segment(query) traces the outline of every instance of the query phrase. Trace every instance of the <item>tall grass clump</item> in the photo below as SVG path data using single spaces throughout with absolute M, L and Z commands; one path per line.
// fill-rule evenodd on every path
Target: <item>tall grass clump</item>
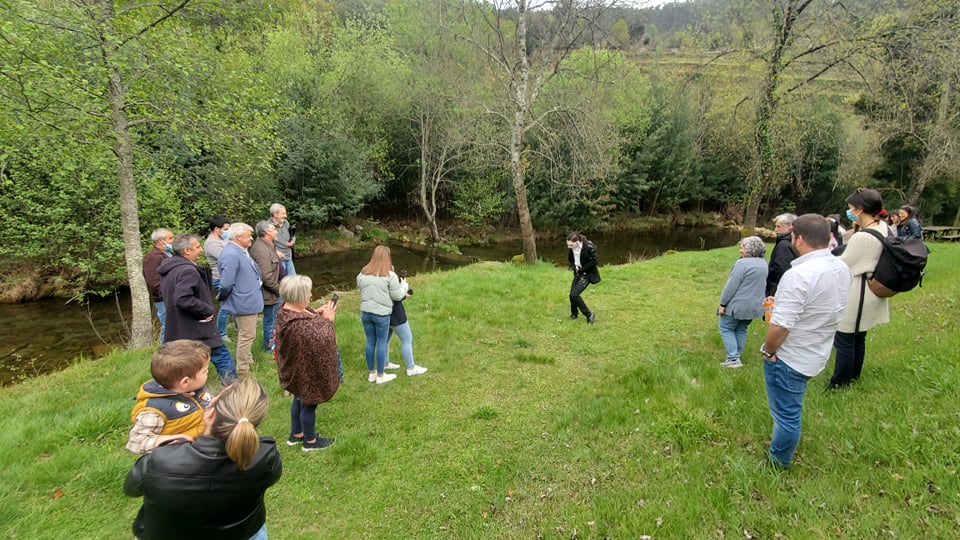
M 955 538 L 960 527 L 960 409 L 955 402 L 960 386 L 960 335 L 957 331 L 959 246 L 934 244 L 923 288 L 891 299 L 891 323 L 869 331 L 864 376 L 849 389 L 824 394 L 827 373 L 812 379 L 805 403 L 803 435 L 794 466 L 784 472 L 766 465 L 765 454 L 772 423 L 767 409 L 760 356 L 746 355 L 739 371 L 720 368 L 724 356 L 716 325 L 716 303 L 737 249 L 673 254 L 633 264 L 600 268 L 604 280 L 584 293 L 597 318 L 594 325 L 567 319 L 570 273 L 557 267 L 485 264 L 413 278 L 416 295 L 406 301 L 417 363 L 429 367 L 429 373 L 376 386 L 367 382 L 356 294 L 343 294 L 335 326 L 345 365 L 345 380 L 334 400 L 318 407 L 317 431 L 338 441 L 331 449 L 308 454 L 281 444 L 285 475 L 267 494 L 268 526 L 271 538 L 712 538 L 724 537 L 795 538 L 849 537 Z M 0 531 L 8 538 L 126 538 L 140 501 L 122 496 L 122 480 L 135 458 L 123 450 L 135 390 L 149 375 L 149 350 L 118 353 L 0 391 Z M 281 439 L 289 434 L 289 401 L 278 386 L 271 356 L 260 352 L 253 371 L 271 393 L 272 409 L 260 430 Z M 757 321 L 750 328 L 747 351 L 758 350 L 766 327 Z M 397 343 L 390 358 L 402 365 Z

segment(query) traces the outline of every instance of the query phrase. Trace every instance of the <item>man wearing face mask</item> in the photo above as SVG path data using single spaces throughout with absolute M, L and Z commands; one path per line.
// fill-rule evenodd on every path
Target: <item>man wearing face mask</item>
M 204 252 L 210 267 L 213 287 L 219 292 L 220 286 L 220 275 L 218 262 L 221 251 L 226 243 L 230 224 L 225 217 L 221 215 L 217 215 L 210 219 L 209 224 L 210 228 L 210 232 L 203 245 Z M 226 343 L 230 342 L 227 332 L 228 314 L 221 309 L 218 312 L 216 322 L 222 341 Z
M 144 257 L 142 261 L 142 273 L 148 288 L 150 299 L 156 310 L 161 329 L 160 334 L 160 343 L 164 344 L 165 334 L 165 306 L 160 294 L 160 276 L 157 270 L 160 264 L 169 257 L 171 257 L 174 238 L 172 232 L 165 228 L 157 228 L 151 234 L 151 239 L 154 243 L 153 247 Z

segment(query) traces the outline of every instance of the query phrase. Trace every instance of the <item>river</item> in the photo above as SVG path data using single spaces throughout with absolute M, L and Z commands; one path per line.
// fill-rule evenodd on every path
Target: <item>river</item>
M 122 343 L 124 320 L 129 320 L 129 295 L 122 291 L 114 297 L 93 299 L 85 305 L 53 299 L 21 304 L 0 304 L 0 385 L 10 384 L 24 378 L 64 368 L 80 357 L 91 358 L 103 355 Z M 688 227 L 597 234 L 589 237 L 598 245 L 601 265 L 626 263 L 633 260 L 655 256 L 668 250 L 700 250 L 734 245 L 739 239 L 738 231 L 716 227 L 702 228 Z M 507 261 L 522 251 L 520 241 L 463 247 L 463 255 L 450 254 L 420 245 L 390 242 L 394 266 L 408 271 L 409 275 L 452 269 L 482 260 Z M 297 271 L 313 278 L 316 298 L 334 290 L 354 289 L 356 273 L 369 259 L 371 247 L 365 247 L 336 253 L 295 259 Z M 563 238 L 538 240 L 538 255 L 542 260 L 565 266 L 567 252 Z

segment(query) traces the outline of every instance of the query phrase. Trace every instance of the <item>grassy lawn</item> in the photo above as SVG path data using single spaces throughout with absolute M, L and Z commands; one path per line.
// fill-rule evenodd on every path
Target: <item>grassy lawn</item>
M 415 294 L 407 303 L 417 362 L 430 368 L 428 374 L 379 386 L 367 383 L 356 295 L 343 295 L 336 325 L 347 378 L 334 400 L 318 407 L 318 432 L 338 439 L 332 449 L 308 454 L 281 444 L 285 476 L 266 494 L 270 538 L 661 538 L 808 538 L 839 537 L 956 538 L 960 527 L 960 405 L 960 334 L 957 330 L 960 246 L 934 244 L 924 288 L 891 299 L 891 323 L 870 331 L 863 379 L 849 390 L 822 393 L 832 367 L 811 381 L 804 412 L 804 431 L 794 467 L 782 472 L 765 465 L 765 443 L 771 432 L 759 355 L 747 354 L 740 370 L 725 370 L 715 314 L 717 300 L 737 248 L 669 255 L 635 264 L 601 268 L 603 282 L 588 289 L 584 298 L 597 315 L 596 325 L 567 320 L 569 272 L 543 263 L 534 267 L 486 264 L 411 279 Z M 149 375 L 149 350 L 119 353 L 0 391 L 0 532 L 7 538 L 125 538 L 141 501 L 122 495 L 122 480 L 135 458 L 123 450 L 135 390 Z M 272 396 L 272 412 L 260 431 L 282 440 L 289 432 L 289 401 L 278 387 L 273 362 L 262 352 L 254 371 Z M 765 326 L 751 324 L 748 351 L 758 350 Z M 396 342 L 390 359 L 402 364 Z

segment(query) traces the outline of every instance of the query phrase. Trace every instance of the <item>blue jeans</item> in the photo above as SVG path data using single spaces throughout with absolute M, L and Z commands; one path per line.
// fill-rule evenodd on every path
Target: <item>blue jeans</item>
M 748 327 L 752 321 L 748 319 L 746 320 L 736 319 L 732 316 L 720 315 L 718 323 L 720 335 L 726 352 L 726 356 L 727 360 L 739 360 L 746 344 Z
M 291 258 L 281 259 L 280 262 L 283 267 L 286 276 L 291 276 L 296 275 L 294 265 L 291 254 Z
M 268 540 L 266 525 L 265 523 L 249 540 Z
M 412 343 L 413 339 L 412 333 L 408 321 L 400 325 L 391 326 L 388 335 L 388 342 L 394 333 L 396 333 L 401 343 L 401 353 L 404 359 L 407 369 L 411 369 L 415 366 Z
M 769 407 L 774 423 L 769 454 L 770 460 L 784 468 L 789 467 L 800 439 L 802 406 L 808 382 L 810 378 L 794 370 L 777 357 L 776 362 L 764 361 L 764 374 Z
M 229 316 L 227 312 L 223 311 L 222 307 L 218 309 L 216 322 L 221 338 L 227 337 L 227 327 Z M 219 291 L 220 279 L 212 279 L 212 282 L 215 289 Z
M 165 305 L 162 301 L 160 302 L 155 302 L 154 305 L 157 313 L 157 317 L 160 323 L 160 342 L 161 346 L 164 342 L 165 330 Z
M 271 343 L 270 343 L 273 337 L 276 315 L 281 303 L 277 303 L 272 305 L 264 305 L 263 314 L 262 335 L 263 333 L 263 347 L 266 352 L 272 350 Z
M 387 362 L 387 343 L 389 331 L 390 314 L 384 315 L 378 315 L 371 313 L 361 311 L 361 318 L 366 338 L 365 358 L 366 360 L 368 371 L 377 371 L 378 375 L 383 375 L 385 366 Z M 376 364 L 374 364 L 374 356 L 376 359 Z
M 226 346 L 221 344 L 220 346 L 211 349 L 211 361 L 215 366 L 220 377 L 222 386 L 226 386 L 237 379 L 237 374 L 235 364 L 232 356 Z

